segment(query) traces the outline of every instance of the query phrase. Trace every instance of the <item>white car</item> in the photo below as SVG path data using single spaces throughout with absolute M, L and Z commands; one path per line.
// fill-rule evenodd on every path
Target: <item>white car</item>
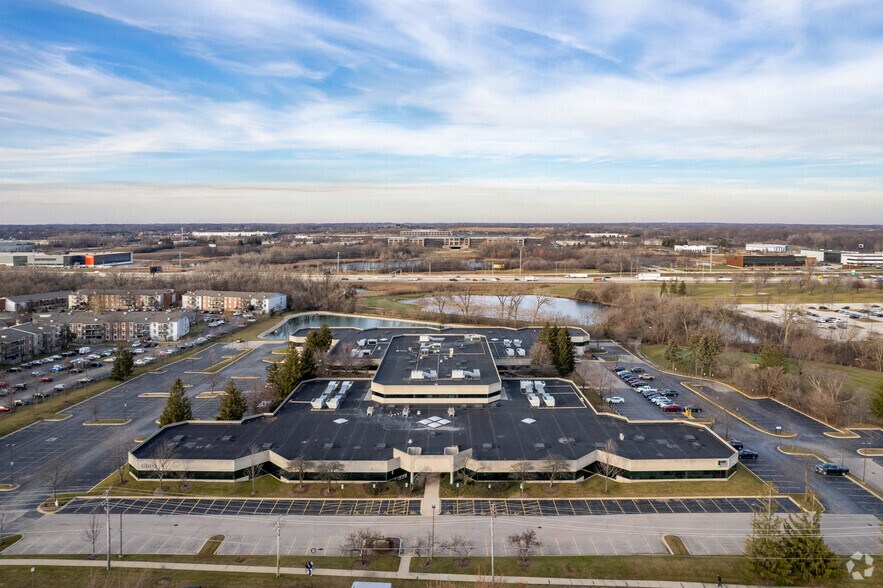
M 617 396 L 612 396 L 614 397 L 609 397 L 605 398 L 605 401 L 610 404 L 621 404 L 625 402 L 624 398 Z

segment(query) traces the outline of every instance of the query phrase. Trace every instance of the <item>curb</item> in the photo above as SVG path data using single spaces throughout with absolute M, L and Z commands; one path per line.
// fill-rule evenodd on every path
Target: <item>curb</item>
M 779 434 L 767 430 L 715 402 L 696 389 L 687 382 L 680 382 L 683 386 L 695 393 L 705 400 L 729 414 L 733 417 L 759 432 L 778 438 L 793 438 L 797 436 L 797 433 Z

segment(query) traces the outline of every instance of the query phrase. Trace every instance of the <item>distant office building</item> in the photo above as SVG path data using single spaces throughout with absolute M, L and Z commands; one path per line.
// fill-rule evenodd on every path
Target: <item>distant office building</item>
M 280 293 L 209 291 L 192 291 L 185 293 L 182 297 L 182 308 L 190 310 L 196 310 L 227 313 L 249 311 L 267 314 L 271 312 L 283 311 L 287 306 L 287 296 Z
M 404 237 L 443 237 L 452 236 L 453 234 L 452 230 L 430 229 L 408 229 L 406 230 L 401 230 L 399 234 Z
M 841 252 L 840 263 L 845 266 L 856 267 L 874 267 L 883 266 L 883 252 Z
M 841 263 L 842 252 L 839 250 L 823 250 L 802 250 L 800 254 L 805 257 L 808 263 Z
M 678 252 L 701 253 L 717 253 L 719 250 L 718 246 L 714 245 L 697 244 L 693 245 L 674 245 L 674 251 Z
M 31 241 L 15 240 L 0 240 L 0 252 L 30 252 L 34 251 L 34 245 Z
M 231 238 L 254 237 L 269 237 L 277 235 L 278 233 L 274 231 L 191 231 L 191 236 L 195 238 Z
M 70 291 L 57 291 L 59 292 L 39 293 L 8 296 L 2 298 L 4 310 L 8 312 L 41 311 L 62 309 L 67 308 Z
M 626 238 L 629 236 L 626 234 L 615 233 L 603 232 L 598 233 L 585 233 L 584 235 L 588 238 Z
M 70 293 L 68 297 L 68 309 L 87 309 L 96 311 L 107 310 L 146 309 L 157 310 L 169 308 L 177 302 L 177 293 L 171 289 L 164 290 L 111 290 L 89 291 L 78 291 Z
M 732 255 L 726 257 L 726 265 L 731 266 L 748 268 L 771 267 L 794 267 L 806 265 L 804 256 L 786 255 Z
M 532 237 L 512 235 L 453 235 L 448 230 L 446 235 L 403 235 L 387 237 L 388 245 L 408 245 L 416 247 L 430 247 L 443 248 L 455 250 L 472 248 L 489 242 L 510 242 L 520 247 L 525 245 L 529 241 L 541 241 L 542 237 Z M 443 231 L 406 231 L 411 232 L 441 233 Z
M 0 253 L 0 265 L 17 266 L 60 267 L 94 267 L 132 264 L 134 255 L 130 252 L 75 253 L 53 254 L 36 252 L 28 253 Z
M 784 244 L 756 243 L 750 243 L 745 246 L 746 253 L 767 253 L 771 254 L 778 253 L 787 253 L 789 250 L 789 246 Z

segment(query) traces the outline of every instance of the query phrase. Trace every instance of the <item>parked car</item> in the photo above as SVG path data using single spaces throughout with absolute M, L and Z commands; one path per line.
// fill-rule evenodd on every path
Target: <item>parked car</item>
M 38 399 L 44 399 L 46 398 L 46 394 L 42 392 L 37 391 L 32 394 L 33 398 Z
M 11 373 L 15 373 L 22 372 L 24 368 L 16 366 L 15 367 L 11 367 L 6 370 L 7 372 Z
M 0 412 L 8 412 L 11 410 L 10 408 L 6 406 L 0 405 Z
M 85 377 L 78 379 L 78 383 L 85 384 L 89 383 L 94 382 L 94 378 L 88 377 Z
M 660 395 L 661 394 L 667 397 L 673 398 L 678 396 L 678 392 L 674 390 L 670 389 L 664 389 L 660 391 Z
M 28 388 L 28 384 L 26 383 L 18 383 L 14 385 L 14 389 L 19 390 L 24 390 Z
M 849 473 L 849 468 L 833 463 L 823 463 L 815 466 L 815 473 L 822 475 L 834 475 L 843 476 Z
M 666 404 L 661 407 L 662 412 L 682 412 L 683 408 L 680 406 L 676 404 Z
M 642 367 L 638 366 L 636 367 L 634 367 L 631 369 L 632 373 L 639 374 L 644 373 L 645 370 Z
M 744 449 L 739 450 L 738 455 L 738 459 L 743 460 L 751 459 L 755 461 L 758 457 L 758 453 L 754 451 L 742 448 Z
M 695 405 L 689 405 L 684 407 L 685 412 L 686 411 L 688 410 L 692 413 L 700 413 L 704 410 L 700 407 Z
M 738 450 L 742 450 L 744 447 L 744 443 L 736 439 L 730 439 L 729 444 L 733 447 Z
M 66 389 L 66 386 L 63 384 L 56 384 L 54 387 L 54 389 L 58 391 L 62 391 Z
M 0 389 L 6 388 L 8 387 L 8 383 L 4 381 L 0 381 Z
M 42 382 L 52 382 L 53 380 L 54 379 L 50 376 L 44 376 L 40 378 L 41 383 Z
M 33 370 L 30 375 L 36 377 L 42 376 L 43 374 L 43 372 L 38 370 Z
M 645 373 L 643 374 L 642 374 L 638 377 L 642 380 L 646 380 L 651 381 L 649 380 L 654 380 L 654 376 Z
M 605 401 L 610 404 L 621 404 L 625 402 L 625 401 L 622 397 L 616 396 L 612 396 L 614 397 L 609 397 L 605 398 Z

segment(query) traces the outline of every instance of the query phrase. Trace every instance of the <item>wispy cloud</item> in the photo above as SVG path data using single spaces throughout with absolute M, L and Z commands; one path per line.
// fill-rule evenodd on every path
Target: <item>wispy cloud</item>
M 255 2 L 62 0 L 53 17 L 68 26 L 46 28 L 42 34 L 15 34 L 15 19 L 37 18 L 23 8 L 8 21 L 7 39 L 0 46 L 0 181 L 81 182 L 144 179 L 137 169 L 153 169 L 161 181 L 302 181 L 326 174 L 328 180 L 408 182 L 448 174 L 457 181 L 513 178 L 520 182 L 617 180 L 620 185 L 638 177 L 649 191 L 657 179 L 693 186 L 704 170 L 717 182 L 759 184 L 793 199 L 809 186 L 805 178 L 831 178 L 824 186 L 831 192 L 849 189 L 852 176 L 871 191 L 883 160 L 883 90 L 875 72 L 883 71 L 883 7 L 872 1 L 817 3 L 794 0 L 706 3 L 654 0 L 613 3 L 489 1 L 409 2 L 394 0 L 335 3 L 259 0 Z

